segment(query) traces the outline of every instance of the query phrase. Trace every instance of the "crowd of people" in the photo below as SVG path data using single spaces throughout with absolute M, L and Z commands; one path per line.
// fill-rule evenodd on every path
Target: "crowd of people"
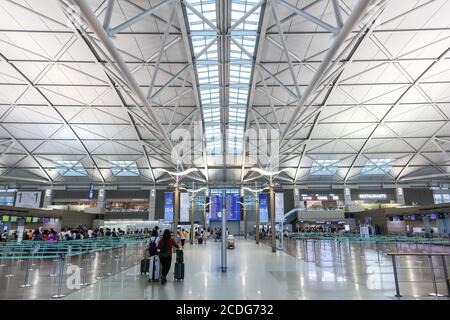
M 125 231 L 121 230 L 121 228 L 116 229 L 114 228 L 86 228 L 81 226 L 77 228 L 64 228 L 58 232 L 51 228 L 49 230 L 42 227 L 34 229 L 25 229 L 22 236 L 22 240 L 44 241 L 53 242 L 68 240 L 81 240 L 86 239 L 109 238 L 116 238 L 125 235 Z M 0 241 L 16 241 L 19 235 L 17 230 L 10 235 L 6 231 L 1 234 Z
M 146 228 L 142 229 L 129 230 L 125 231 L 120 228 L 108 228 L 104 227 L 98 228 L 89 228 L 81 226 L 77 228 L 63 228 L 60 232 L 56 231 L 52 228 L 49 230 L 42 227 L 34 229 L 28 229 L 24 230 L 22 240 L 45 241 L 54 242 L 68 240 L 78 240 L 104 238 L 117 238 L 126 235 L 151 235 L 158 227 L 152 230 Z M 186 241 L 190 241 L 192 236 L 194 243 L 200 244 L 205 244 L 207 239 L 211 237 L 216 240 L 220 240 L 221 228 L 214 228 L 213 230 L 210 228 L 204 229 L 197 226 L 192 233 L 190 229 L 185 229 L 183 228 L 177 232 L 176 242 L 181 244 L 183 248 Z M 0 241 L 16 241 L 18 238 L 18 231 L 15 231 L 11 234 L 6 231 L 0 234 Z M 158 237 L 161 237 L 161 232 L 158 232 Z

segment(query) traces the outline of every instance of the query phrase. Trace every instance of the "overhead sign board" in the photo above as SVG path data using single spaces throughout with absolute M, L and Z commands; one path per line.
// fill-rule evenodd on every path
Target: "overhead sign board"
M 39 191 L 32 192 L 18 191 L 16 195 L 15 205 L 16 207 L 29 208 L 40 208 L 41 196 L 41 192 Z

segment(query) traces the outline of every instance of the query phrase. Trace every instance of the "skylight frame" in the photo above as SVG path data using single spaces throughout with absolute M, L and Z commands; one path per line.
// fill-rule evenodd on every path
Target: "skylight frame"
M 261 6 L 260 6 L 230 32 L 233 39 L 230 43 L 230 57 L 229 72 L 230 76 L 229 91 L 228 137 L 227 146 L 228 154 L 232 154 L 236 155 L 242 153 L 247 106 L 251 88 L 251 84 L 253 73 L 253 59 L 236 44 L 235 41 L 246 50 L 250 55 L 254 56 L 256 52 L 257 37 L 258 28 L 260 21 Z M 247 13 L 260 3 L 255 0 L 232 0 L 231 11 L 231 24 L 233 25 Z M 243 116 L 238 112 L 242 108 L 243 112 Z M 234 105 L 234 109 L 230 106 Z
M 198 57 L 198 55 L 212 40 L 217 39 L 217 32 L 186 6 L 187 15 L 194 55 L 196 56 L 196 67 L 199 90 L 205 129 L 207 155 L 220 154 L 222 148 L 220 124 L 221 120 L 220 105 L 220 83 L 219 74 L 218 45 L 216 41 L 212 44 Z M 197 10 L 215 26 L 217 26 L 217 9 L 215 0 L 188 0 L 189 4 Z
M 339 168 L 340 160 L 332 159 L 320 159 L 316 160 L 313 160 L 310 171 L 309 170 L 309 175 L 316 176 L 334 176 Z
M 136 161 L 132 160 L 110 160 L 112 161 L 107 161 L 110 163 L 113 176 L 120 177 L 136 177 L 141 175 Z
M 87 172 L 83 165 L 81 161 L 77 160 L 55 160 L 54 162 L 56 165 L 56 169 L 58 173 L 62 176 L 67 177 L 84 177 L 88 176 Z
M 364 175 L 385 175 L 389 174 L 396 159 L 388 158 L 376 158 L 372 159 L 368 159 L 365 165 L 361 170 L 361 174 Z

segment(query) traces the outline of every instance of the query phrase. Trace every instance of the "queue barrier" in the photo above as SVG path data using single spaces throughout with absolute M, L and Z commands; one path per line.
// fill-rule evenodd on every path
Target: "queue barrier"
M 13 260 L 22 261 L 27 261 L 24 279 L 23 283 L 18 287 L 23 288 L 27 288 L 32 286 L 29 281 L 30 271 L 35 260 L 42 259 L 53 259 L 53 270 L 50 276 L 54 277 L 58 276 L 58 292 L 51 297 L 58 298 L 65 297 L 62 293 L 62 284 L 65 273 L 66 262 L 67 258 L 84 255 L 84 254 L 100 252 L 100 264 L 106 250 L 111 250 L 123 248 L 122 256 L 122 263 L 125 263 L 127 246 L 136 244 L 140 245 L 148 240 L 148 236 L 138 235 L 140 236 L 126 236 L 118 238 L 106 238 L 75 240 L 62 240 L 55 242 L 26 240 L 19 243 L 13 241 L 0 243 L 0 267 L 4 267 L 8 268 L 7 273 L 4 277 L 13 277 Z M 81 269 L 83 270 L 81 286 L 87 286 L 87 258 L 83 257 L 82 265 Z M 116 255 L 116 272 L 119 272 L 119 265 L 120 256 Z M 113 264 L 110 262 L 110 270 L 105 274 L 109 275 L 113 274 Z M 4 262 L 10 260 L 9 267 Z M 97 279 L 102 279 L 106 277 L 100 275 Z M 59 261 L 59 268 L 56 266 Z M 137 255 L 138 248 L 135 251 Z
M 450 281 L 447 266 L 446 257 L 448 257 L 448 253 L 419 253 L 397 252 L 390 252 L 386 255 L 391 256 L 394 275 L 394 278 L 396 290 L 396 297 L 401 297 L 399 283 L 396 257 L 401 256 L 425 256 L 429 258 L 430 263 L 430 267 L 434 291 L 431 295 L 437 296 L 443 296 L 438 293 L 436 279 L 435 270 L 432 257 L 434 256 L 441 257 L 442 261 L 443 268 L 444 274 L 444 281 L 446 285 L 447 291 L 447 296 L 450 297 Z
M 295 232 L 293 233 L 289 233 L 288 237 L 292 239 L 299 240 L 311 239 L 322 240 L 343 240 L 353 242 L 371 242 L 386 243 L 393 242 L 406 243 L 410 243 L 426 245 L 435 245 L 450 246 L 450 239 L 440 238 L 427 238 L 418 236 L 414 236 L 410 237 L 406 236 L 378 235 L 364 236 L 357 234 L 339 234 L 316 232 Z

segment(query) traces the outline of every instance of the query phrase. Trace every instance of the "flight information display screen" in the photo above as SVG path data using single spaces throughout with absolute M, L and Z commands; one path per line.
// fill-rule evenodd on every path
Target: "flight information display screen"
M 237 193 L 233 193 L 231 194 L 227 194 L 226 197 L 226 219 L 229 220 L 240 220 L 241 207 L 240 206 L 240 195 Z

